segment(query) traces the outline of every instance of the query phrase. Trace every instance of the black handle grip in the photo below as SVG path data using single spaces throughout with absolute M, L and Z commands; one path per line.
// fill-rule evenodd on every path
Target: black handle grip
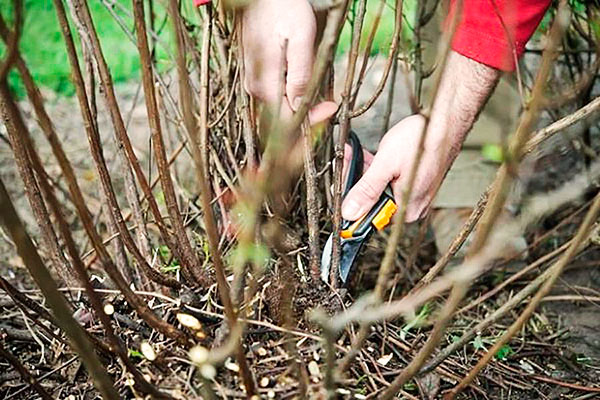
M 343 199 L 347 195 L 350 190 L 358 181 L 362 176 L 364 164 L 364 159 L 363 155 L 362 146 L 358 137 L 352 130 L 349 131 L 348 140 L 352 148 L 352 157 L 349 165 L 348 172 L 343 194 Z

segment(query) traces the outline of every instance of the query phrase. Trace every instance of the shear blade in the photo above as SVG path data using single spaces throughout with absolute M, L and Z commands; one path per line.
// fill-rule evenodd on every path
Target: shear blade
M 329 279 L 331 263 L 332 248 L 333 234 L 330 234 L 325 245 L 323 249 L 321 260 L 321 280 L 329 284 Z
M 340 266 L 338 271 L 338 275 L 342 285 L 346 284 L 352 269 L 352 267 L 365 240 L 365 237 L 357 237 L 359 238 L 343 239 L 341 243 L 341 247 Z M 327 283 L 330 283 L 331 260 L 333 240 L 333 234 L 330 234 L 323 250 L 321 261 L 321 280 Z

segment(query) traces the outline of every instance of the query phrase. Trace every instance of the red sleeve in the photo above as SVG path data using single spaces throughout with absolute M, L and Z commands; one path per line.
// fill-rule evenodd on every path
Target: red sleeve
M 453 50 L 467 57 L 494 68 L 506 71 L 511 71 L 515 69 L 515 62 L 523 53 L 527 42 L 536 29 L 552 0 L 463 0 L 462 13 L 452 41 Z M 451 0 L 450 13 L 445 26 L 449 26 L 455 12 L 456 0 Z
M 210 3 L 211 0 L 193 0 L 194 6 L 198 7 L 202 5 L 204 5 Z

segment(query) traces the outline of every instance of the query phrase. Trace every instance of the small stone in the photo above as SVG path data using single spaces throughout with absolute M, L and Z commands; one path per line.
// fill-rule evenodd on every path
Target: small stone
M 267 350 L 263 347 L 259 347 L 257 350 L 258 355 L 262 357 L 266 356 L 268 354 Z
M 264 388 L 268 386 L 270 382 L 269 378 L 267 377 L 262 377 L 259 383 L 260 387 L 262 387 Z
M 273 390 L 269 390 L 267 393 L 267 397 L 270 399 L 274 399 L 275 397 L 275 392 Z

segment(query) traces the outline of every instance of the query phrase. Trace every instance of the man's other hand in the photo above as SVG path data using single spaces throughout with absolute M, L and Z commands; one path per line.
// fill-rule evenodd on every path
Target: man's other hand
M 286 68 L 281 114 L 284 119 L 292 115 L 292 110 L 297 110 L 311 77 L 313 67 L 316 30 L 316 17 L 308 0 L 254 0 L 243 12 L 243 45 L 245 72 L 244 84 L 246 91 L 256 98 L 270 105 L 278 104 L 282 65 Z M 310 111 L 311 122 L 316 123 L 326 120 L 335 113 L 337 106 L 334 102 L 323 102 L 314 106 Z M 282 54 L 287 40 L 287 51 Z

